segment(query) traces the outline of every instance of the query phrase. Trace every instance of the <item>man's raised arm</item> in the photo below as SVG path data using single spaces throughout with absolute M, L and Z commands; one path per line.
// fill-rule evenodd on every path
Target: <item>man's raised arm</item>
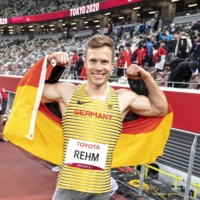
M 137 113 L 142 115 L 149 116 L 163 116 L 167 114 L 168 110 L 168 105 L 167 100 L 163 92 L 162 91 L 155 82 L 150 73 L 145 70 L 139 66 L 135 65 L 132 65 L 127 69 L 126 74 L 127 77 L 132 79 L 139 80 L 139 79 L 143 80 L 146 85 L 148 89 L 148 97 L 146 97 L 142 95 L 137 95 L 131 103 L 130 106 L 131 109 L 138 111 Z

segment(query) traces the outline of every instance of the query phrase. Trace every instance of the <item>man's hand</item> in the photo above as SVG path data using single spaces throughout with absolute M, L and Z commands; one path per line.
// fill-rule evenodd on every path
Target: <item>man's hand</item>
M 67 64 L 69 63 L 68 54 L 64 52 L 55 52 L 57 53 L 53 53 L 48 56 L 47 61 L 48 63 L 52 63 L 51 62 L 54 58 L 56 61 L 56 65 L 57 65 L 61 66 L 66 67 Z
M 133 64 L 128 67 L 130 68 L 127 68 L 126 73 L 126 77 L 129 78 L 137 80 L 141 79 L 143 80 L 151 76 L 150 73 L 145 70 L 141 67 L 137 65 Z

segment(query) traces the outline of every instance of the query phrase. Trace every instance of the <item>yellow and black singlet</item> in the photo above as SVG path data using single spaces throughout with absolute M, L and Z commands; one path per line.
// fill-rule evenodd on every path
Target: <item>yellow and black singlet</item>
M 111 186 L 110 171 L 114 149 L 122 128 L 122 121 L 119 106 L 118 97 L 115 90 L 111 86 L 105 100 L 95 100 L 87 96 L 86 89 L 86 84 L 80 84 L 76 89 L 69 103 L 67 110 L 62 119 L 62 125 L 64 137 L 63 158 L 63 162 L 58 179 L 58 188 L 90 193 L 103 193 L 110 192 Z M 95 163 L 103 163 L 103 155 L 105 159 L 103 168 L 94 166 L 84 165 L 86 161 L 90 162 L 91 160 Z M 81 164 L 74 161 L 67 163 L 68 157 L 72 157 L 70 161 L 74 159 L 78 159 L 81 160 Z M 103 150 L 107 148 L 107 150 L 104 156 Z M 88 149 L 88 152 L 84 151 Z

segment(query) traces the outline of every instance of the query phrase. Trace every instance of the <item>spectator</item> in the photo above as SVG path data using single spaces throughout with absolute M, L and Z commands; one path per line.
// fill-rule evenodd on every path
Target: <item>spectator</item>
M 162 29 L 161 30 L 156 36 L 156 42 L 159 43 L 162 39 L 163 41 L 163 36 L 165 35 L 165 31 L 166 30 Z
M 194 45 L 194 42 L 195 44 L 198 40 L 198 39 L 197 35 L 193 35 L 192 39 L 191 43 L 192 41 L 192 45 Z
M 131 59 L 128 51 L 125 50 L 123 45 L 120 45 L 119 49 L 123 49 L 122 53 L 124 57 L 124 63 L 125 61 L 124 68 L 125 68 L 129 67 L 131 64 Z M 129 43 L 128 45 L 130 45 Z
M 159 10 L 156 10 L 154 17 L 155 20 L 159 19 L 159 14 L 160 14 Z
M 169 34 L 173 35 L 175 32 L 176 28 L 175 27 L 175 23 L 172 23 L 170 26 Z
M 139 26 L 139 34 L 145 34 L 146 28 L 145 22 L 142 22 Z
M 194 43 L 190 52 L 192 55 L 192 60 L 197 61 L 199 64 L 198 68 L 200 73 L 200 33 L 199 35 L 198 33 L 197 38 L 198 41 Z
M 135 29 L 135 26 L 131 26 L 129 31 L 130 37 L 131 38 L 133 38 L 133 33 Z
M 200 29 L 200 21 L 199 20 L 195 23 L 194 23 L 190 30 L 187 32 L 190 34 L 190 38 L 191 38 L 196 34 L 194 33 Z
M 123 27 L 121 27 L 117 34 L 118 41 L 120 41 L 122 39 L 123 31 L 124 31 Z
M 87 79 L 86 69 L 83 65 L 82 70 L 80 75 L 80 79 L 84 80 L 88 80 Z
M 142 66 L 143 64 L 143 58 L 144 54 L 143 47 L 143 43 L 139 45 L 138 44 L 137 55 L 137 61 L 139 66 Z
M 154 24 L 153 27 L 153 31 L 157 31 L 159 26 L 159 17 Z
M 19 45 L 20 44 L 20 40 L 18 38 L 16 41 L 16 45 Z
M 175 31 L 174 32 L 178 34 L 180 31 L 180 27 L 176 22 L 175 25 Z
M 198 68 L 199 64 L 197 61 L 186 61 L 182 59 L 174 59 L 169 65 L 171 72 L 168 79 L 169 82 L 182 82 L 185 84 L 179 83 L 174 83 L 176 84 L 170 83 L 168 83 L 168 87 L 184 88 L 188 88 L 191 77 L 192 77 Z
M 73 53 L 71 60 L 70 72 L 73 76 L 74 75 L 75 65 L 75 64 L 78 59 L 77 51 L 75 50 L 72 51 Z
M 137 43 L 131 57 L 131 62 L 134 63 L 138 63 L 137 60 L 137 52 L 138 48 Z
M 149 35 L 146 40 L 146 44 L 148 53 L 146 61 L 147 62 L 149 67 L 153 66 L 152 65 L 152 56 L 153 58 L 152 54 L 152 50 L 153 44 Z
M 143 53 L 142 62 L 142 66 L 145 67 L 146 65 L 147 60 L 148 56 L 148 51 L 146 43 L 147 42 L 143 43 L 142 49 Z
M 163 39 L 160 43 L 160 47 L 158 49 L 157 54 L 156 52 L 157 61 L 155 65 L 155 72 L 159 72 L 163 73 L 165 64 L 165 61 L 167 53 L 167 47 L 165 46 L 165 42 Z
M 143 36 L 139 36 L 139 41 L 137 45 L 138 47 L 143 45 L 144 41 L 144 40 Z
M 154 43 L 152 48 L 153 50 L 153 58 L 154 66 L 157 62 L 157 54 L 159 46 L 157 43 Z
M 131 44 L 130 43 L 126 43 L 126 44 L 128 55 L 131 61 L 132 53 Z M 130 60 L 129 63 L 131 62 Z
M 152 44 L 158 43 L 156 41 L 156 37 L 153 35 L 150 37 L 151 39 Z
M 175 50 L 177 42 L 175 35 L 174 34 L 172 40 L 168 41 L 166 45 L 168 49 L 167 55 L 166 58 L 166 63 L 168 63 L 172 61 L 175 57 Z
M 179 58 L 180 58 L 184 59 L 189 58 L 189 53 L 192 47 L 192 43 L 191 42 L 187 37 L 186 33 L 184 32 L 182 32 L 181 36 L 177 42 L 177 44 L 175 50 L 175 55 Z
M 80 77 L 80 76 L 82 69 L 84 65 L 84 62 L 82 56 L 84 55 L 81 53 L 78 54 L 79 57 L 75 64 L 75 76 L 78 80 Z
M 147 22 L 147 36 L 149 34 L 152 27 L 151 23 L 152 25 L 152 22 L 150 18 Z
M 193 32 L 199 29 L 200 29 L 200 21 L 198 20 L 191 28 L 192 33 Z

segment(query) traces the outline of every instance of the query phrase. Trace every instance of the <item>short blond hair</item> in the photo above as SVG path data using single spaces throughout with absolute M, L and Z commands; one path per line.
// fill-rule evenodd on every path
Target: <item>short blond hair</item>
M 114 55 L 115 49 L 113 41 L 107 36 L 102 34 L 98 34 L 93 36 L 92 36 L 87 42 L 85 46 L 85 56 L 87 59 L 87 53 L 89 49 L 98 48 L 106 46 L 110 48 L 112 55 L 112 62 L 114 59 Z

